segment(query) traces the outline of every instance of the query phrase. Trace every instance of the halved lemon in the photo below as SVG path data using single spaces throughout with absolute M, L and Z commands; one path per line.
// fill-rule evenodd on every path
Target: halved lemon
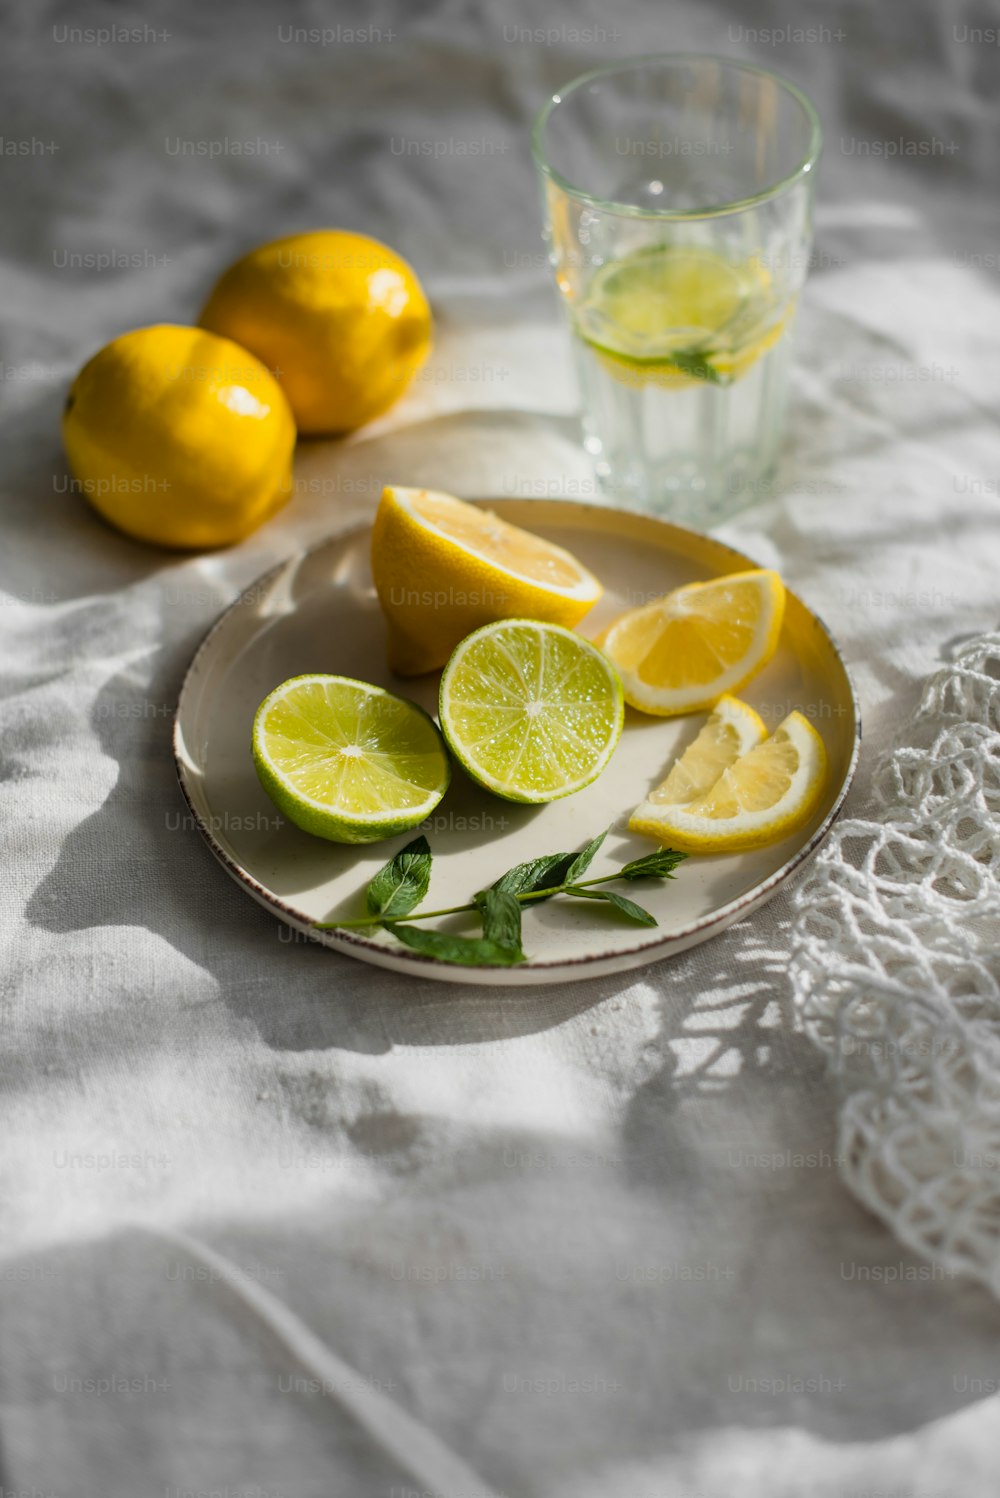
M 374 522 L 371 557 L 374 582 L 388 627 L 389 665 L 401 675 L 421 674 L 442 667 L 458 643 L 475 629 L 501 618 L 527 617 L 572 628 L 601 596 L 601 583 L 568 552 L 550 542 L 506 522 L 488 510 L 435 491 L 386 486 Z
M 768 662 L 777 647 L 784 612 L 785 590 L 778 573 L 765 569 L 754 569 L 706 582 L 687 585 L 618 618 L 603 635 L 602 647 L 619 671 L 627 703 L 651 715 L 670 716 L 709 708 L 724 694 L 738 691 Z
M 451 772 L 447 752 L 435 723 L 419 706 L 373 685 L 343 677 L 313 673 L 286 680 L 266 697 L 255 714 L 252 738 L 253 759 L 261 783 L 280 811 L 302 830 L 341 843 L 370 843 L 418 826 L 437 805 L 448 787 Z
M 621 734 L 625 707 L 617 675 L 605 656 L 584 638 L 561 627 L 532 620 L 507 620 L 484 626 L 459 644 L 442 674 L 438 713 L 447 744 L 469 775 L 479 784 L 507 800 L 530 803 L 548 802 L 571 794 L 594 781 L 610 760 Z
M 827 754 L 821 737 L 805 717 L 796 710 L 785 719 L 773 734 L 734 762 L 705 793 L 685 803 L 659 806 L 647 801 L 629 825 L 680 851 L 704 853 L 725 853 L 761 847 L 780 840 L 806 823 L 816 810 L 826 781 Z
M 675 763 L 665 779 L 634 812 L 629 821 L 630 830 L 658 837 L 658 820 L 668 808 L 686 805 L 700 798 L 714 786 L 723 772 L 768 737 L 766 727 L 756 712 L 738 698 L 728 695 L 721 698 L 693 742 Z

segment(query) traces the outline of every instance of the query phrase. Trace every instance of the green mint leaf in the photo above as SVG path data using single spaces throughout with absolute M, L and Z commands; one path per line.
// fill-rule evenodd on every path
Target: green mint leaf
M 687 859 L 688 854 L 665 848 L 627 863 L 619 872 L 618 877 L 631 881 L 646 878 L 674 878 L 674 868 Z
M 655 927 L 658 923 L 650 913 L 634 902 L 610 890 L 598 890 L 567 886 L 565 893 L 580 898 L 595 900 L 607 903 L 631 920 L 642 926 Z
M 409 924 L 400 924 L 390 921 L 383 921 L 384 928 L 413 950 L 449 963 L 471 966 L 485 966 L 489 965 L 512 966 L 525 960 L 523 953 L 484 938 L 469 938 Z
M 586 870 L 607 834 L 606 830 L 586 846 L 583 850 L 542 856 L 515 866 L 493 883 L 491 889 L 516 896 L 544 890 L 553 890 L 578 877 Z
M 432 857 L 429 845 L 425 837 L 419 836 L 407 845 L 373 877 L 368 886 L 366 900 L 369 913 L 387 919 L 399 918 L 410 913 L 425 897 L 429 885 Z
M 723 377 L 709 361 L 704 353 L 696 349 L 672 351 L 669 355 L 669 362 L 690 376 L 711 383 L 721 385 L 731 383 L 727 377 Z
M 514 895 L 506 891 L 489 889 L 476 896 L 476 903 L 481 915 L 484 938 L 516 954 L 519 960 L 525 960 L 521 942 L 521 904 Z
M 495 891 L 517 895 L 562 885 L 568 870 L 577 856 L 577 853 L 561 853 L 540 857 L 515 866 L 499 878 L 491 887 Z
M 589 867 L 594 857 L 606 838 L 608 828 L 589 843 L 575 857 L 566 872 L 564 882 L 570 884 L 577 880 Z

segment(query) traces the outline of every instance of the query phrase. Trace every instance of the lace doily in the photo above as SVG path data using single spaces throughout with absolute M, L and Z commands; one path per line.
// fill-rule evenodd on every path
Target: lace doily
M 798 1011 L 809 1037 L 827 1054 L 844 1090 L 839 1119 L 839 1149 L 848 1186 L 911 1248 L 947 1270 L 975 1275 L 1000 1297 L 1000 848 L 1000 632 L 971 641 L 926 685 L 919 709 L 874 773 L 874 819 L 841 821 L 795 893 L 791 979 Z

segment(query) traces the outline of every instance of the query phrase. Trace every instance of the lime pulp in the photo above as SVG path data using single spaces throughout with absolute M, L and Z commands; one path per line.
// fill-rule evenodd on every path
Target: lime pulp
M 620 737 L 623 720 L 623 692 L 615 669 L 597 648 L 580 636 L 559 626 L 526 620 L 506 620 L 478 629 L 455 649 L 443 673 L 440 688 L 440 720 L 449 748 L 474 780 L 505 799 L 536 804 L 567 796 L 592 782 L 607 765 Z
M 373 685 L 338 676 L 316 674 L 289 679 L 273 690 L 258 708 L 253 725 L 252 748 L 254 763 L 264 789 L 282 812 L 302 830 L 333 841 L 348 843 L 372 842 L 418 826 L 445 794 L 450 778 L 449 759 L 436 724 L 418 705 Z

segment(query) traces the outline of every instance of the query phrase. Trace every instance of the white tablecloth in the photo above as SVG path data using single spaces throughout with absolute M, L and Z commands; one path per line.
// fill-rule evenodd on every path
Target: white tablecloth
M 259 4 L 243 7 L 23 7 L 5 51 L 2 404 L 2 815 L 5 878 L 3 1213 L 0 1468 L 3 1490 L 78 1498 L 158 1498 L 200 1491 L 245 1498 L 410 1498 L 417 1493 L 548 1498 L 984 1498 L 996 1493 L 1000 1313 L 988 1295 L 908 1256 L 837 1180 L 834 1089 L 788 1010 L 786 901 L 696 951 L 622 979 L 511 994 L 403 980 L 297 941 L 227 879 L 184 818 L 169 753 L 172 709 L 188 658 L 215 615 L 267 565 L 371 509 L 386 478 L 469 493 L 588 493 L 567 354 L 542 256 L 526 129 L 550 88 L 610 56 L 669 49 L 711 49 L 776 65 L 810 90 L 826 122 L 815 270 L 804 302 L 788 455 L 779 494 L 724 528 L 725 536 L 783 572 L 836 631 L 865 708 L 865 757 L 850 809 L 865 809 L 871 762 L 955 642 L 997 624 L 1000 308 L 996 211 L 997 13 L 920 3 L 836 10 L 760 0 L 753 22 L 738 4 L 628 2 L 597 16 L 569 6 L 399 5 L 397 11 Z M 227 553 L 186 560 L 142 548 L 104 527 L 66 486 L 57 422 L 67 379 L 98 344 L 138 323 L 192 319 L 216 271 L 256 241 L 330 223 L 376 233 L 413 260 L 434 298 L 440 335 L 432 366 L 390 417 L 347 443 L 304 447 L 295 502 L 263 531 Z M 114 42 L 83 28 L 132 27 Z

